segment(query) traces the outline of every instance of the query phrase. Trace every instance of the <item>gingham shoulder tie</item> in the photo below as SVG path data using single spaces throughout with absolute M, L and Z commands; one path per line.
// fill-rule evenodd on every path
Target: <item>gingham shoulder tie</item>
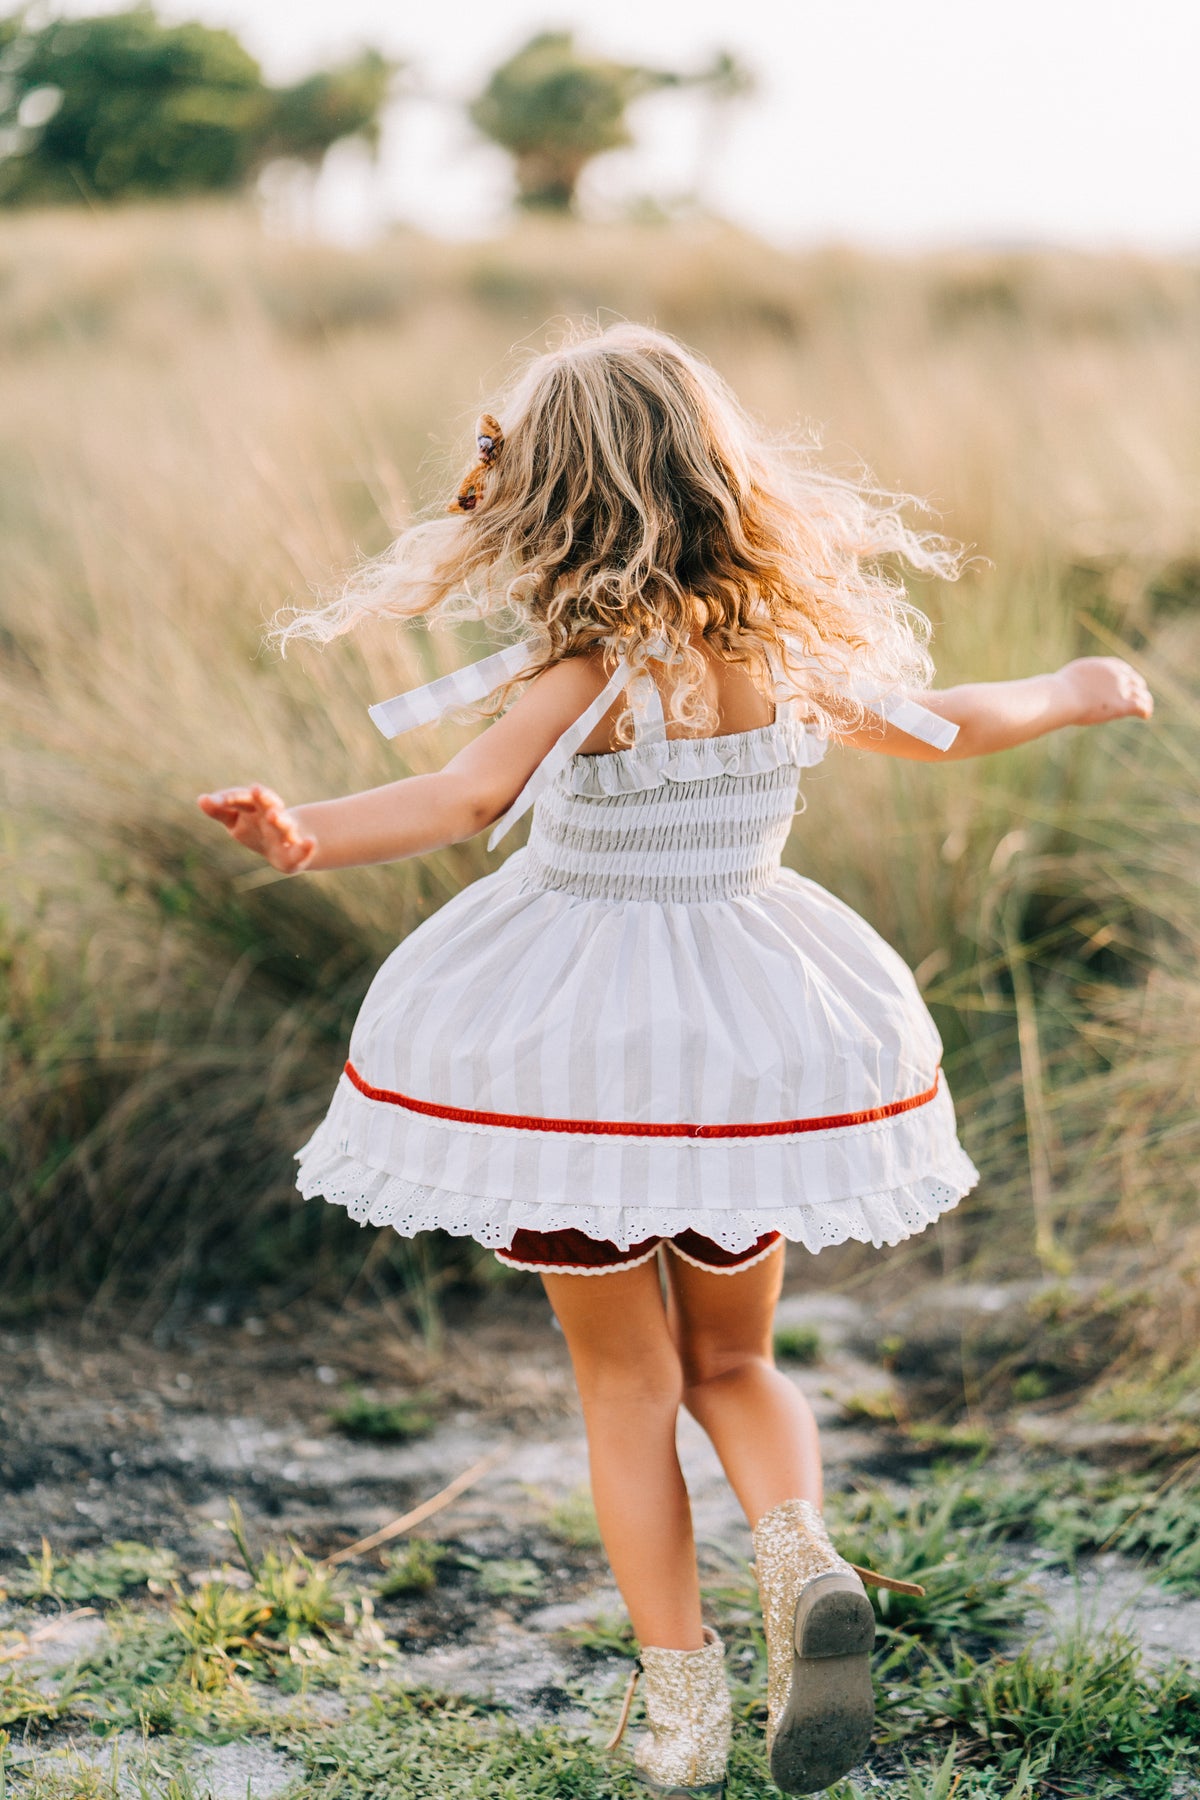
M 527 669 L 535 659 L 534 647 L 524 640 L 420 687 L 369 707 L 369 716 L 386 737 L 392 738 L 423 724 L 434 722 L 456 708 L 481 701 Z M 627 660 L 621 657 L 601 692 L 562 734 L 535 769 L 516 798 L 492 828 L 487 847 L 492 850 L 565 767 L 635 674 Z M 655 683 L 646 675 L 636 682 L 631 698 L 636 742 L 654 742 L 665 738 L 665 720 Z
M 954 743 L 961 728 L 902 692 L 858 678 L 831 681 L 826 673 L 823 677 L 827 684 L 839 687 L 886 723 L 912 737 L 944 752 Z M 819 659 L 807 654 L 793 637 L 786 640 L 791 658 L 801 666 L 820 667 Z M 772 653 L 770 661 L 778 688 L 786 685 L 782 663 L 777 654 Z M 797 703 L 793 700 L 791 706 L 794 711 Z
M 437 721 L 450 711 L 485 699 L 506 682 L 520 675 L 534 660 L 533 646 L 527 641 L 518 642 L 427 684 L 368 707 L 369 716 L 384 736 L 393 738 L 421 725 Z

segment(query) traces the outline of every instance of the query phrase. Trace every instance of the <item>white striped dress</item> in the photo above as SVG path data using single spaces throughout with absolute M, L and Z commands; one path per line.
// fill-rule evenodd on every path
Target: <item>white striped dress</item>
M 467 887 L 401 942 L 374 978 L 352 1033 L 348 1060 L 326 1117 L 300 1152 L 299 1190 L 344 1206 L 359 1222 L 390 1226 L 405 1236 L 435 1227 L 503 1249 L 516 1231 L 573 1228 L 621 1247 L 691 1229 L 733 1252 L 776 1230 L 812 1251 L 848 1239 L 890 1245 L 922 1229 L 973 1187 L 978 1175 L 958 1142 L 938 1033 L 904 961 L 850 907 L 780 862 L 796 809 L 799 774 L 825 751 L 779 689 L 772 725 L 708 739 L 668 739 L 656 684 L 621 661 L 602 693 L 552 750 L 488 840 L 492 844 L 532 804 L 530 840 L 495 872 Z M 521 644 L 371 711 L 391 735 L 492 690 L 529 661 L 530 648 Z M 591 756 L 576 750 L 627 683 L 636 735 L 631 748 Z M 955 729 L 905 700 L 875 709 L 944 748 Z

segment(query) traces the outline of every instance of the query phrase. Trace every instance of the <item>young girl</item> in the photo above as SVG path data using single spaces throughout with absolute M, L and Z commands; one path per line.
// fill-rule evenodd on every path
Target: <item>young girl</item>
M 780 862 L 796 809 L 798 776 L 835 742 L 921 761 L 990 754 L 1062 727 L 1151 713 L 1148 689 L 1123 661 L 1088 657 L 1047 675 L 930 692 L 923 628 L 890 567 L 953 574 L 948 547 L 905 525 L 895 502 L 829 476 L 759 434 L 706 364 L 661 333 L 626 325 L 582 336 L 535 360 L 478 433 L 479 457 L 445 518 L 415 526 L 343 600 L 284 628 L 327 640 L 369 614 L 507 615 L 520 639 L 482 662 L 370 710 L 390 736 L 492 695 L 509 709 L 441 770 L 345 797 L 290 807 L 258 784 L 201 797 L 201 808 L 280 871 L 327 870 L 418 855 L 492 828 L 489 848 L 531 807 L 529 843 L 449 902 L 393 951 L 366 996 L 330 1112 L 301 1152 L 299 1188 L 408 1236 L 434 1227 L 476 1238 L 508 1265 L 540 1273 L 578 1379 L 602 1539 L 640 1644 L 647 1728 L 634 1750 L 638 1775 L 657 1796 L 721 1795 L 731 1727 L 721 1640 L 703 1622 L 689 1502 L 675 1447 L 680 1404 L 707 1430 L 751 1526 L 768 1649 L 767 1734 L 772 1777 L 786 1793 L 823 1789 L 861 1758 L 871 1737 L 873 1613 L 857 1571 L 837 1554 L 824 1527 L 818 1434 L 807 1402 L 772 1364 L 772 1322 L 789 1238 L 812 1252 L 847 1239 L 894 1245 L 954 1206 L 978 1178 L 958 1141 L 937 1031 L 901 958 L 850 908 Z

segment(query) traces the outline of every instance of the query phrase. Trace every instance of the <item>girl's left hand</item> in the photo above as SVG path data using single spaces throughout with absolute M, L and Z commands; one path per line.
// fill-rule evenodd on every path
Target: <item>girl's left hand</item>
M 1121 658 L 1096 656 L 1077 659 L 1059 669 L 1056 678 L 1069 694 L 1071 706 L 1070 724 L 1091 725 L 1129 717 L 1149 718 L 1153 712 L 1153 699 L 1144 678 L 1129 664 Z
M 312 835 L 304 833 L 275 791 L 258 784 L 198 796 L 197 804 L 205 814 L 225 826 L 235 840 L 264 857 L 273 867 L 285 873 L 298 872 L 309 864 L 317 850 L 317 841 Z

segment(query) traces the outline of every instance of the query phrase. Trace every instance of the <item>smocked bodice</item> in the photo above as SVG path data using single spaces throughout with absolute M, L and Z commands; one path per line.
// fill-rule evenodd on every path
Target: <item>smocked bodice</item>
M 798 772 L 823 756 L 826 742 L 805 727 L 797 697 L 789 693 L 780 656 L 773 649 L 768 657 L 775 683 L 776 716 L 771 725 L 736 734 L 669 739 L 656 679 L 620 656 L 600 693 L 562 733 L 488 835 L 491 850 L 530 807 L 535 815 L 522 867 L 536 884 L 607 898 L 705 899 L 756 890 L 777 870 L 795 805 Z M 537 657 L 532 644 L 517 643 L 470 666 L 368 709 L 377 726 L 390 737 L 486 697 L 527 670 Z M 903 695 L 863 696 L 863 704 L 890 724 L 945 750 L 959 729 Z M 598 755 L 582 755 L 579 747 L 625 691 L 635 731 L 632 747 Z
M 795 811 L 800 768 L 816 760 L 824 745 L 796 728 L 790 718 L 759 730 L 717 738 L 665 740 L 597 756 L 577 756 L 536 801 L 523 871 L 526 882 L 591 899 L 699 903 L 755 892 L 776 877 Z

